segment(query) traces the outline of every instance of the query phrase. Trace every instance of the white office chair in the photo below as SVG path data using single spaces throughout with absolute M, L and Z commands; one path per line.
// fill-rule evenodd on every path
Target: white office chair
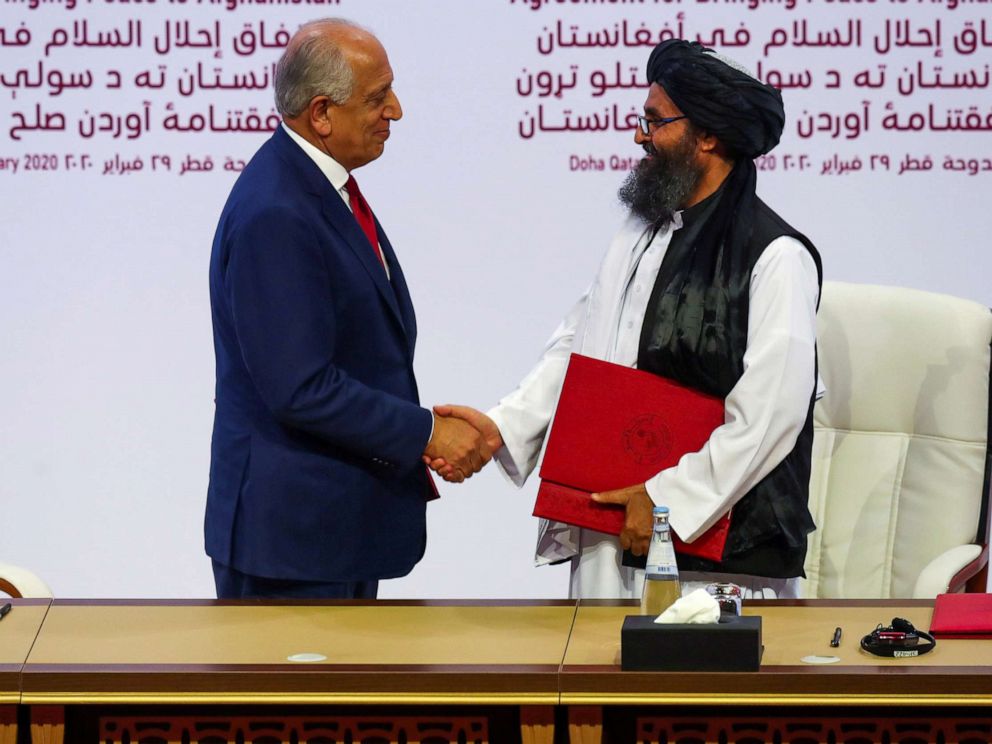
M 804 590 L 807 597 L 931 597 L 946 591 L 987 591 L 989 518 L 990 344 L 992 340 L 992 313 L 982 305 L 957 298 L 909 289 L 829 282 L 824 285 L 818 320 L 819 365 L 828 392 L 815 408 L 810 508 L 818 528 L 810 537 Z
M 0 593 L 16 598 L 50 598 L 54 595 L 51 590 L 38 576 L 24 568 L 0 562 Z

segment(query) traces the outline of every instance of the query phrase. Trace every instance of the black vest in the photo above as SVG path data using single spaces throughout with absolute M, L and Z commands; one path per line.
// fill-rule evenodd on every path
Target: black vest
M 789 235 L 803 243 L 816 263 L 819 283 L 822 288 L 822 269 L 819 254 L 811 242 L 788 224 L 759 199 L 755 199 L 752 231 L 743 253 L 726 260 L 719 256 L 716 269 L 707 273 L 693 268 L 694 242 L 719 197 L 719 192 L 683 213 L 684 227 L 674 234 L 661 267 L 648 304 L 640 338 L 638 367 L 724 399 L 743 374 L 743 355 L 746 344 L 751 271 L 764 250 L 776 238 Z M 808 499 L 816 380 L 805 423 L 792 452 L 733 507 L 731 525 L 722 559 L 719 563 L 680 554 L 677 559 L 680 570 L 737 573 L 778 578 L 802 577 L 808 534 L 816 528 L 808 509 Z

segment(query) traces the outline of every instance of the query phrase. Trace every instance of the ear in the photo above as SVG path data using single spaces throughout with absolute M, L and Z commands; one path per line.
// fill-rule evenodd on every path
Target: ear
M 316 96 L 309 102 L 307 111 L 310 125 L 316 133 L 323 137 L 330 136 L 332 129 L 331 115 L 332 107 L 329 97 L 325 96 Z
M 700 152 L 708 154 L 713 153 L 719 153 L 721 148 L 720 142 L 715 135 L 708 132 L 701 132 L 697 138 L 697 145 Z

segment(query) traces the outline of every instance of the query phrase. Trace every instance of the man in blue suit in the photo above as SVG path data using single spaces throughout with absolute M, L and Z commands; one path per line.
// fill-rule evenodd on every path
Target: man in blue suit
M 276 102 L 284 123 L 259 150 L 238 179 L 222 213 L 212 247 L 210 289 L 216 359 L 216 407 L 205 523 L 206 553 L 212 558 L 218 598 L 284 597 L 375 598 L 379 579 L 405 576 L 424 554 L 426 502 L 437 495 L 422 457 L 451 457 L 466 477 L 483 466 L 492 454 L 476 430 L 458 419 L 437 417 L 419 404 L 412 363 L 417 330 L 413 307 L 397 256 L 350 173 L 382 155 L 392 122 L 402 117 L 386 52 L 374 35 L 344 20 L 329 19 L 304 25 L 289 43 L 275 73 Z

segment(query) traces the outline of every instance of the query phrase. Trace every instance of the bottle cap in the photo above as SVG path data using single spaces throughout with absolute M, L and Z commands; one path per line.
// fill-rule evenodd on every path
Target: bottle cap
M 666 506 L 655 506 L 653 509 L 653 515 L 666 514 L 666 516 L 669 512 L 669 508 Z

